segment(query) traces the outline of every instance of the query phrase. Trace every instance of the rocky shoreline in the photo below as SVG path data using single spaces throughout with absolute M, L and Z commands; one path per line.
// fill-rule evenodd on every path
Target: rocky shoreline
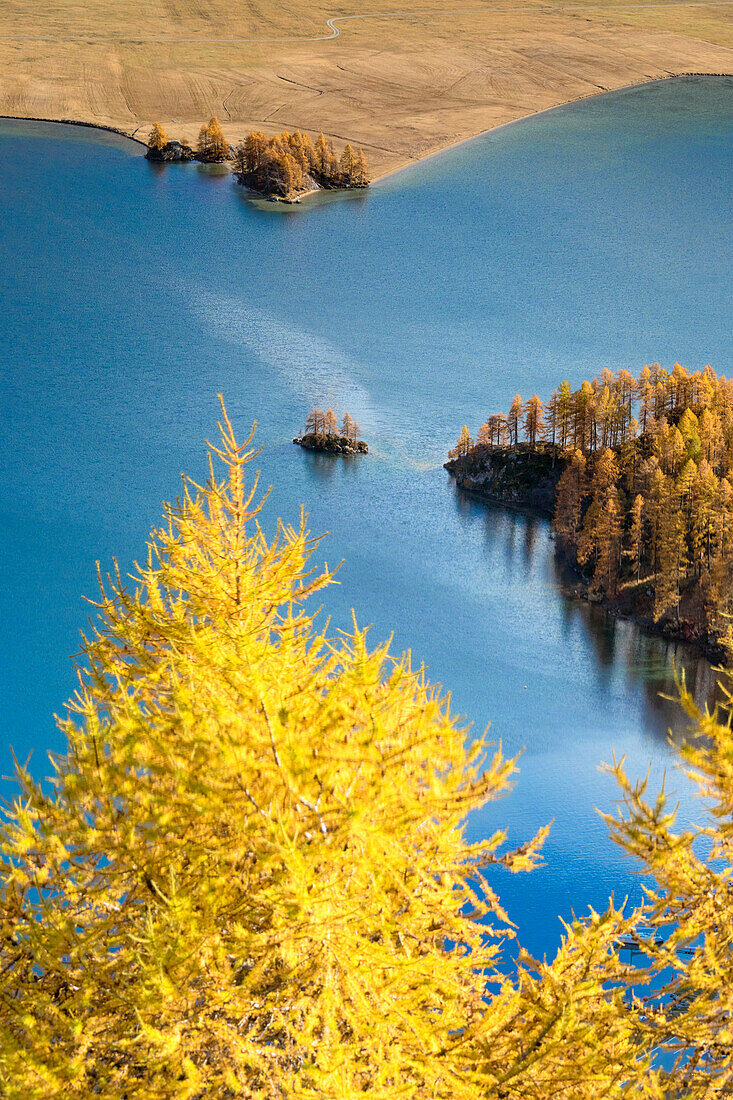
M 567 459 L 548 443 L 543 450 L 534 450 L 520 443 L 516 450 L 506 448 L 476 447 L 466 456 L 451 459 L 443 465 L 461 490 L 484 501 L 514 508 L 552 520 L 558 482 L 567 464 Z M 576 564 L 568 559 L 556 544 L 555 552 L 569 578 L 559 586 L 565 597 L 598 605 L 615 618 L 632 622 L 646 633 L 692 646 L 713 663 L 725 664 L 731 659 L 721 637 L 710 635 L 704 627 L 689 620 L 665 618 L 657 622 L 639 606 L 649 602 L 649 593 L 643 585 L 634 590 L 623 589 L 613 598 L 599 594 Z

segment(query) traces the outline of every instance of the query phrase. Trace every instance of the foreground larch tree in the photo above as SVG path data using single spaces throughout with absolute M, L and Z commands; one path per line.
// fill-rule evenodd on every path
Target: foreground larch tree
M 698 708 L 682 677 L 679 684 L 681 700 L 695 735 L 681 747 L 682 767 L 702 798 L 698 812 L 704 823 L 685 829 L 676 827 L 676 809 L 667 793 L 650 794 L 648 780 L 634 781 L 625 774 L 622 761 L 612 769 L 624 793 L 625 808 L 617 818 L 607 817 L 615 840 L 639 860 L 654 882 L 649 891 L 649 924 L 659 934 L 646 939 L 650 984 L 655 991 L 645 1012 L 640 1013 L 640 1041 L 666 1054 L 660 1084 L 664 1095 L 699 1100 L 732 1095 L 733 1089 L 733 951 L 733 736 L 729 716 L 733 703 L 731 671 L 722 674 L 724 706 L 712 712 Z
M 267 538 L 258 524 L 257 480 L 245 486 L 252 437 L 238 445 L 225 413 L 205 487 L 185 480 L 183 495 L 151 538 L 147 560 L 128 581 L 117 574 L 102 587 L 96 629 L 85 642 L 79 689 L 61 725 L 69 741 L 47 792 L 19 767 L 21 793 L 0 830 L 0 1094 L 12 1100 L 260 1098 L 510 1100 L 658 1095 L 637 1041 L 638 1022 L 622 1005 L 627 972 L 613 946 L 633 925 L 616 910 L 571 927 L 555 963 L 538 965 L 521 955 L 517 978 L 507 978 L 499 949 L 512 928 L 485 876 L 494 863 L 515 871 L 533 868 L 545 833 L 509 852 L 501 829 L 477 844 L 463 838 L 465 816 L 506 790 L 514 765 L 475 741 L 405 657 L 393 661 L 384 645 L 368 649 L 364 632 L 328 639 L 303 604 L 333 578 L 310 568 L 314 544 L 302 522 Z

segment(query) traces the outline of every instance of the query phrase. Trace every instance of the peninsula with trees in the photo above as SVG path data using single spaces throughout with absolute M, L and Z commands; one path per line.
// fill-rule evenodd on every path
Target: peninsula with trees
M 565 380 L 545 404 L 535 393 L 525 402 L 517 394 L 507 414 L 493 414 L 482 425 L 474 442 L 466 425 L 445 466 L 461 488 L 498 501 L 524 506 L 551 516 L 558 554 L 577 574 L 579 582 L 573 593 L 604 604 L 611 612 L 627 616 L 670 637 L 688 641 L 717 657 L 724 655 L 723 640 L 730 632 L 728 616 L 733 612 L 733 381 L 717 375 L 709 366 L 691 373 L 676 362 L 670 372 L 657 364 L 645 365 L 637 380 L 625 369 L 615 374 L 606 369 L 574 391 Z
M 345 411 L 340 428 L 334 411 L 330 408 L 325 412 L 314 407 L 309 413 L 306 422 L 304 434 L 293 439 L 293 443 L 299 445 L 307 450 L 325 453 L 351 455 L 368 453 L 368 444 L 359 438 L 361 429 L 357 422 Z
M 196 161 L 206 163 L 231 163 L 238 184 L 272 199 L 287 202 L 298 201 L 302 196 L 320 190 L 359 189 L 369 187 L 369 172 L 363 150 L 347 143 L 338 157 L 332 141 L 321 132 L 314 143 L 307 133 L 297 130 L 292 134 L 286 131 L 277 136 L 268 138 L 262 131 L 251 131 L 234 149 L 226 138 L 218 117 L 213 117 L 201 128 L 195 149 L 187 141 L 170 140 L 160 123 L 153 124 L 148 140 L 147 158 L 157 163 Z

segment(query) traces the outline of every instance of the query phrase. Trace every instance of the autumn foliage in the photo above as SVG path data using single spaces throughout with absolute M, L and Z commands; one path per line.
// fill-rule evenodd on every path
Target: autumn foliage
M 151 129 L 148 140 L 148 148 L 159 151 L 168 143 L 168 138 L 166 133 L 162 126 L 156 122 Z
M 333 143 L 321 133 L 314 144 L 307 133 L 297 130 L 292 134 L 286 131 L 276 137 L 268 138 L 260 131 L 251 132 L 237 147 L 234 156 L 234 168 L 240 182 L 264 193 L 287 197 L 317 185 L 326 188 L 351 188 L 368 186 L 369 176 L 363 151 L 347 144 L 339 159 L 335 154 Z
M 340 427 L 333 409 L 329 408 L 325 412 L 315 407 L 308 414 L 305 427 L 305 436 L 337 436 L 352 441 L 359 441 L 361 429 L 358 423 L 352 418 L 348 412 L 344 413 L 342 423 Z
M 257 477 L 248 484 L 252 437 L 238 444 L 225 412 L 204 487 L 189 481 L 151 538 L 146 559 L 128 579 L 116 572 L 101 587 L 96 625 L 84 643 L 79 689 L 60 724 L 69 744 L 46 788 L 18 766 L 19 797 L 4 810 L 0 841 L 0 1091 L 9 1100 L 197 1100 L 205 1096 L 259 1100 L 393 1100 L 544 1100 L 717 1095 L 731 1083 L 731 813 L 733 794 L 730 727 L 682 700 L 706 737 L 684 757 L 714 809 L 708 826 L 675 836 L 674 815 L 616 768 L 627 811 L 610 826 L 620 844 L 637 855 L 658 884 L 644 910 L 596 912 L 569 925 L 555 959 L 538 963 L 521 952 L 510 967 L 502 948 L 515 934 L 495 889 L 498 870 L 529 871 L 536 865 L 546 832 L 509 851 L 503 829 L 472 843 L 464 835 L 466 816 L 507 791 L 515 767 L 482 738 L 472 739 L 422 673 L 381 645 L 369 648 L 364 630 L 329 638 L 309 610 L 308 599 L 334 579 L 310 564 L 316 541 L 303 526 L 280 526 L 270 539 L 258 524 Z M 641 919 L 661 932 L 648 949 L 653 995 L 635 997 L 638 969 L 621 959 L 622 944 L 639 941 Z M 676 1063 L 653 1067 L 660 1048 Z
M 201 127 L 197 144 L 197 158 L 205 162 L 222 162 L 228 159 L 231 151 L 229 143 L 225 137 L 219 119 L 215 116 L 210 119 L 209 123 Z
M 476 443 L 484 447 L 519 446 L 520 432 L 530 448 L 551 448 L 565 467 L 558 483 L 554 523 L 560 545 L 567 557 L 587 571 L 595 588 L 605 596 L 651 592 L 650 614 L 656 619 L 681 616 L 716 638 L 726 631 L 726 618 L 733 610 L 733 382 L 706 367 L 691 374 L 677 363 L 670 372 L 655 364 L 643 368 L 637 380 L 625 369 L 615 375 L 607 369 L 574 391 L 565 380 L 545 405 L 536 394 L 525 403 L 515 396 L 507 418 L 496 413 L 482 425 Z M 463 433 L 458 447 L 466 448 Z

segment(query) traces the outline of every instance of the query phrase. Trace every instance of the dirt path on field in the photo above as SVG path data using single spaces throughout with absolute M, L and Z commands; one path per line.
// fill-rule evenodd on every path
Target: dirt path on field
M 117 0 L 113 11 L 106 0 L 45 0 L 0 0 L 0 115 L 73 120 L 114 127 L 139 136 L 157 119 L 172 136 L 194 140 L 202 121 L 217 113 L 232 140 L 254 127 L 270 132 L 298 127 L 364 146 L 375 178 L 491 127 L 597 92 L 685 72 L 733 73 L 733 0 L 664 0 L 504 6 L 490 2 L 445 8 L 425 2 L 417 12 L 386 4 L 384 11 L 362 11 L 360 0 L 351 0 L 336 16 L 316 0 L 283 0 L 274 14 L 265 0 Z

